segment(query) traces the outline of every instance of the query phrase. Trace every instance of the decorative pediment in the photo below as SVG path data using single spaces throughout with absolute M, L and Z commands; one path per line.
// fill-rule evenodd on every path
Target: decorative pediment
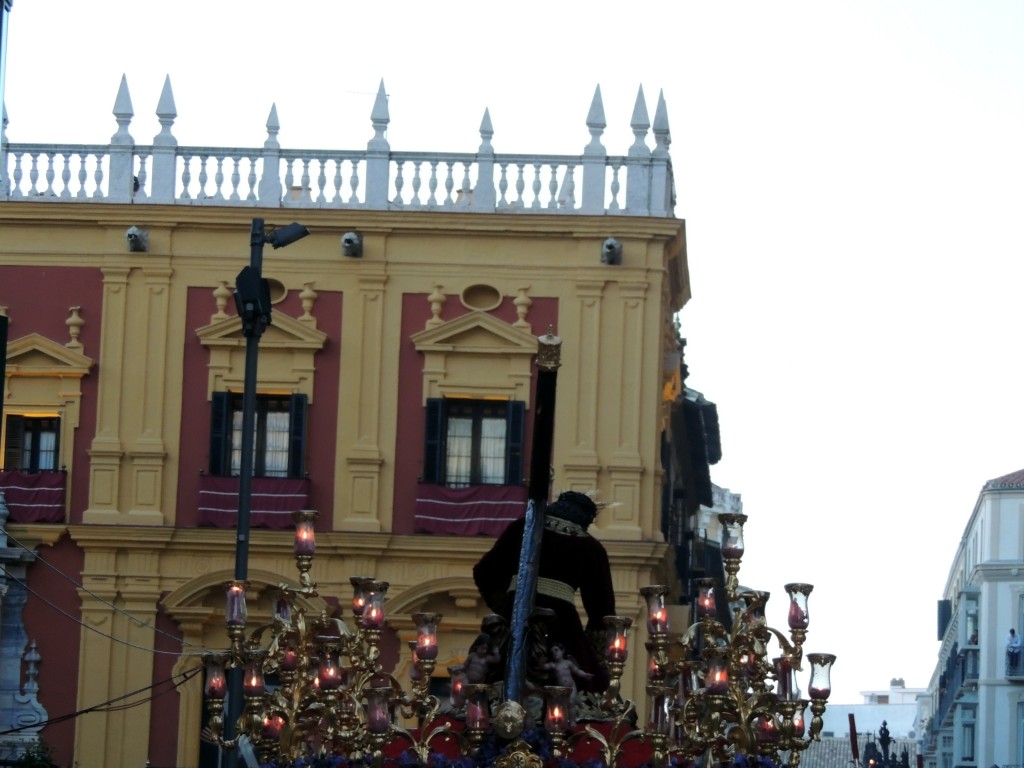
M 419 352 L 447 351 L 456 350 L 462 353 L 485 354 L 523 354 L 529 356 L 536 354 L 538 345 L 537 338 L 484 312 L 472 312 L 433 328 L 419 332 L 410 337 Z
M 8 343 L 6 370 L 7 376 L 30 376 L 34 377 L 53 376 L 71 376 L 81 378 L 87 374 L 95 361 L 90 358 L 38 334 L 33 333 Z
M 304 394 L 313 402 L 314 355 L 325 345 L 327 335 L 309 324 L 276 311 L 259 342 L 260 356 L 258 387 L 265 392 Z M 242 391 L 244 382 L 244 364 L 246 341 L 238 316 L 229 316 L 197 329 L 196 333 L 202 345 L 209 350 L 208 383 L 208 399 L 216 391 Z
M 272 324 L 268 326 L 260 340 L 261 350 L 272 348 L 305 349 L 321 350 L 326 340 L 326 334 L 307 324 L 282 313 L 276 312 L 272 314 Z M 208 347 L 239 347 L 244 348 L 246 340 L 241 327 L 241 322 L 238 316 L 230 316 L 200 328 L 196 332 L 202 344 Z
M 423 403 L 429 398 L 454 396 L 477 398 L 501 397 L 521 401 L 529 407 L 532 357 L 537 353 L 538 343 L 536 337 L 485 312 L 473 312 L 412 335 L 410 340 L 424 357 Z

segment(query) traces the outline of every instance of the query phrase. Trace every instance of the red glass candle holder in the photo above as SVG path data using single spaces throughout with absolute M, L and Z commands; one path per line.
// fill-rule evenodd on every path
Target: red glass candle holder
M 438 655 L 437 628 L 442 615 L 431 613 L 415 613 L 412 618 L 417 627 L 416 652 L 416 657 L 421 660 L 428 661 L 435 661 Z
M 836 659 L 833 654 L 810 653 L 806 657 L 811 666 L 811 676 L 808 688 L 808 694 L 812 700 L 822 701 L 827 699 L 830 695 L 831 691 L 830 674 L 831 668 Z
M 361 620 L 362 626 L 367 629 L 382 630 L 385 624 L 385 616 L 384 605 L 389 584 L 383 581 L 372 581 L 365 585 L 365 603 L 362 611 Z
M 314 555 L 316 546 L 315 537 L 315 523 L 318 518 L 319 514 L 316 510 L 297 510 L 292 516 L 295 523 L 295 537 L 293 550 L 294 555 L 310 557 Z
M 226 583 L 226 622 L 229 627 L 244 627 L 247 622 L 247 611 L 245 594 L 247 583 L 243 581 L 232 581 Z
M 366 702 L 366 728 L 369 733 L 380 735 L 385 734 L 391 729 L 391 718 L 389 700 L 392 689 L 388 687 L 370 687 L 365 690 Z
M 650 635 L 662 635 L 667 633 L 669 628 L 668 615 L 665 603 L 665 596 L 668 592 L 668 587 L 663 585 L 653 585 L 642 587 L 639 591 L 646 601 L 647 609 L 647 630 Z
M 802 630 L 807 629 L 809 622 L 808 597 L 814 586 L 808 584 L 792 583 L 784 586 L 790 598 L 790 603 L 788 617 L 788 622 L 790 629 Z
M 569 687 L 561 686 L 544 686 L 545 716 L 544 725 L 547 732 L 553 735 L 565 733 L 569 728 L 569 718 L 570 698 L 572 691 Z
M 628 657 L 628 642 L 627 633 L 632 623 L 632 618 L 623 616 L 605 616 L 604 620 L 606 631 L 606 657 L 609 662 L 624 663 Z
M 743 526 L 747 519 L 747 515 L 739 514 L 719 514 L 718 518 L 722 527 L 721 542 L 721 551 L 724 559 L 741 559 L 745 550 L 743 536 Z
M 707 667 L 704 684 L 706 690 L 713 695 L 725 695 L 729 689 L 729 678 L 728 661 L 725 650 L 717 648 L 711 648 L 706 651 Z
M 714 617 L 717 611 L 716 607 L 715 588 L 716 580 L 708 578 L 703 578 L 695 581 L 697 592 L 696 604 L 698 617 L 702 618 L 707 617 Z
M 246 661 L 244 667 L 244 674 L 243 691 L 245 696 L 250 697 L 262 696 L 266 691 L 263 671 L 262 667 L 263 657 L 263 653 L 250 656 Z
M 205 694 L 207 698 L 215 700 L 222 700 L 225 698 L 227 685 L 223 658 L 218 655 L 208 655 L 205 661 L 206 679 Z

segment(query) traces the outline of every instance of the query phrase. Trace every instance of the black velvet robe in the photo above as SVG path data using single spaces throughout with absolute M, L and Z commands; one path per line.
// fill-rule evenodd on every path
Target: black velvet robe
M 549 634 L 549 644 L 560 642 L 583 670 L 596 676 L 592 682 L 577 680 L 578 689 L 599 691 L 607 688 L 608 678 L 602 657 L 594 650 L 591 638 L 595 638 L 598 648 L 603 647 L 604 617 L 615 613 L 615 603 L 609 562 L 605 548 L 597 539 L 581 531 L 576 534 L 557 532 L 546 526 L 542 534 L 538 576 L 563 582 L 580 593 L 587 618 L 585 630 L 574 603 L 537 592 L 534 605 L 555 611 Z M 525 521 L 520 519 L 511 523 L 476 565 L 473 572 L 475 582 L 481 595 L 491 610 L 511 621 L 514 593 L 508 588 L 517 575 Z

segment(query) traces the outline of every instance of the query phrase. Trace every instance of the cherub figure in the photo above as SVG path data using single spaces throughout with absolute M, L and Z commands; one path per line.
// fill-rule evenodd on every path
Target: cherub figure
M 565 655 L 565 648 L 563 644 L 556 642 L 550 647 L 551 660 L 542 665 L 544 669 L 552 673 L 556 685 L 565 687 L 570 689 L 569 701 L 568 724 L 571 727 L 576 725 L 578 714 L 578 701 L 576 679 L 587 681 L 593 679 L 594 675 L 585 671 L 578 666 L 572 658 Z
M 491 648 L 490 638 L 486 633 L 481 633 L 472 644 L 469 654 L 463 663 L 449 668 L 452 672 L 464 674 L 467 683 L 487 683 L 488 672 L 492 665 L 500 663 L 500 655 Z

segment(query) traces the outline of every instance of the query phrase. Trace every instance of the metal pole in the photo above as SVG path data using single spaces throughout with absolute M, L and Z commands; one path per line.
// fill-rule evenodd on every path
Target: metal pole
M 259 340 L 265 328 L 270 322 L 269 307 L 261 307 L 259 296 L 243 296 L 239 306 L 246 338 L 242 408 L 241 448 L 234 580 L 247 581 L 251 509 L 258 355 Z M 224 727 L 224 740 L 230 741 L 236 738 L 238 720 L 241 714 L 244 669 L 236 663 L 227 670 L 228 697 Z M 250 267 L 260 285 L 262 281 L 262 264 L 264 240 L 264 219 L 252 219 Z M 238 766 L 238 747 L 226 750 L 224 763 L 227 768 Z

